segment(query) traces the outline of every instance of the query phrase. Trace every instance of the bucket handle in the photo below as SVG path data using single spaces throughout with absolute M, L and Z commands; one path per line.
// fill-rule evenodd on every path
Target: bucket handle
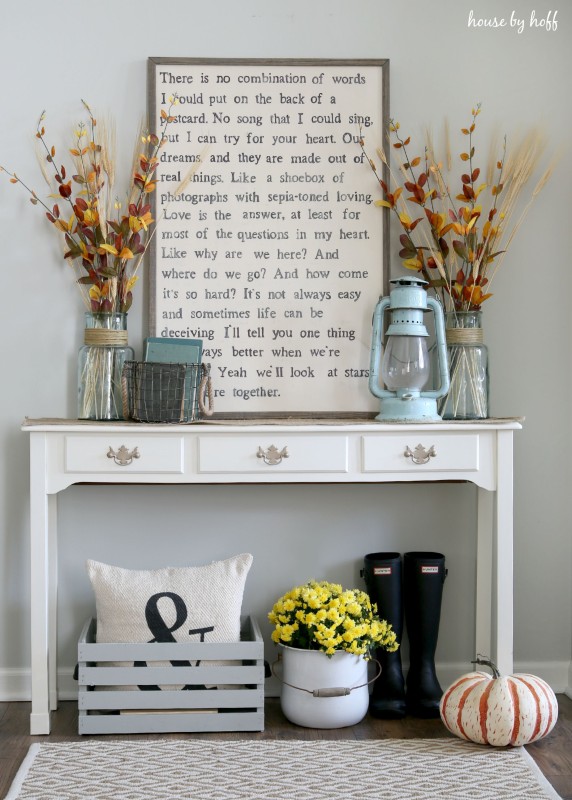
M 283 656 L 279 653 L 276 660 L 272 663 L 271 668 L 272 674 L 283 684 L 292 688 L 308 693 L 315 697 L 340 697 L 349 695 L 354 689 L 358 689 L 371 684 L 381 675 L 382 669 L 381 663 L 376 659 L 371 659 L 377 666 L 377 672 L 375 676 L 365 683 L 352 687 L 328 687 L 311 690 L 291 684 L 283 680 L 275 671 L 275 667 Z

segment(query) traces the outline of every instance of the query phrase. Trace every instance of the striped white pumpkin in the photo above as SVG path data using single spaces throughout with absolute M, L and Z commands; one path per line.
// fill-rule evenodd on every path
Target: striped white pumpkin
M 496 746 L 523 745 L 541 739 L 551 731 L 556 723 L 558 715 L 557 700 L 551 687 L 540 678 L 527 674 L 518 674 L 501 677 L 495 665 L 488 660 L 478 659 L 475 663 L 488 665 L 493 671 L 493 677 L 484 672 L 474 672 L 463 675 L 445 691 L 440 702 L 441 719 L 450 732 L 461 738 L 478 743 Z

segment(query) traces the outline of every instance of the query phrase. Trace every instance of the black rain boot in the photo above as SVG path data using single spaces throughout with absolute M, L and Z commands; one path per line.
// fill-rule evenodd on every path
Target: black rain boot
M 402 565 L 400 553 L 392 552 L 370 553 L 364 557 L 364 568 L 362 572 L 371 601 L 377 605 L 379 617 L 391 624 L 400 645 L 403 631 L 402 582 Z M 373 717 L 388 719 L 402 719 L 406 714 L 405 685 L 402 670 L 400 649 L 391 654 L 380 648 L 375 651 L 375 657 L 381 664 L 382 672 L 375 682 L 370 698 L 369 711 Z
M 445 560 L 443 554 L 432 552 L 410 552 L 404 554 L 404 579 L 405 617 L 410 648 L 410 667 L 407 677 L 406 701 L 408 713 L 414 716 L 424 718 L 439 718 L 439 702 L 443 693 L 436 675 L 434 659 L 437 644 L 443 587 L 446 575 Z

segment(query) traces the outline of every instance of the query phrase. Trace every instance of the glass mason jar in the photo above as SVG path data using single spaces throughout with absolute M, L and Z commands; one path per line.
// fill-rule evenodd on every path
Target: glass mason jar
M 123 312 L 86 312 L 85 317 L 84 346 L 80 348 L 78 356 L 78 418 L 94 420 L 116 420 L 124 418 L 122 395 L 122 371 L 125 360 L 134 360 L 134 350 L 128 346 L 127 329 L 127 314 Z
M 438 401 L 438 410 L 443 419 L 456 420 L 484 419 L 488 417 L 489 391 L 488 360 L 488 350 L 483 341 L 482 311 L 477 310 L 461 312 L 450 311 L 445 314 L 446 336 L 450 376 L 450 388 L 448 394 Z

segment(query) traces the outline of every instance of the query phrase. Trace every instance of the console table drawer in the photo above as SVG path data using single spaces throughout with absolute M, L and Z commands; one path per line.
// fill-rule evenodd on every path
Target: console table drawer
M 184 440 L 182 436 L 162 437 L 110 435 L 104 436 L 91 436 L 73 435 L 65 437 L 64 452 L 65 471 L 69 473 L 96 473 L 119 474 L 130 472 L 138 474 L 151 473 L 182 473 L 184 469 Z
M 417 473 L 456 472 L 475 472 L 479 470 L 479 436 L 471 434 L 457 434 L 450 436 L 423 431 L 414 434 L 386 433 L 382 436 L 364 436 L 362 442 L 363 472 L 413 472 Z
M 217 436 L 199 437 L 198 444 L 199 464 L 198 468 L 200 473 L 263 473 L 269 476 L 282 473 L 311 472 L 344 473 L 348 471 L 348 437 L 330 436 L 300 436 L 284 434 L 270 438 L 265 434 L 254 436 Z

